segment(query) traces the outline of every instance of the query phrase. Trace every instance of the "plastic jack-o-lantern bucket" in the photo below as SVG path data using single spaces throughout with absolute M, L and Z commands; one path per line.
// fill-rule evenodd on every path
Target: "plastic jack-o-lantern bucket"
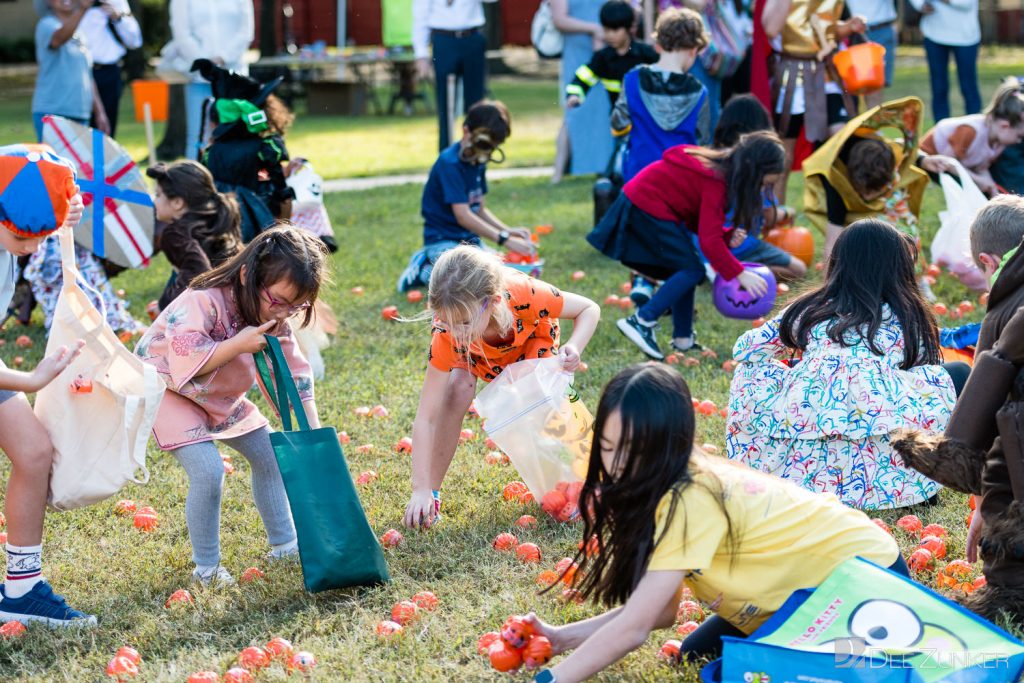
M 855 96 L 878 90 L 885 86 L 885 65 L 884 61 L 886 49 L 878 43 L 867 42 L 855 45 L 834 55 L 833 61 L 847 91 Z
M 768 288 L 763 296 L 757 297 L 740 286 L 738 277 L 728 281 L 719 274 L 715 280 L 713 290 L 713 300 L 717 309 L 726 317 L 751 320 L 762 317 L 769 313 L 774 305 L 777 291 L 777 284 L 775 276 L 770 269 L 763 265 L 752 263 L 743 263 L 745 268 L 757 273 L 766 280 Z

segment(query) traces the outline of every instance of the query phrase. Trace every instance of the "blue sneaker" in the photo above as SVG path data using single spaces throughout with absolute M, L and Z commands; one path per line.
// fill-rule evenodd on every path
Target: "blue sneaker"
M 20 598 L 8 598 L 4 591 L 4 585 L 0 584 L 0 621 L 7 622 L 16 620 L 23 623 L 40 622 L 52 627 L 77 626 L 93 626 L 98 623 L 95 616 L 85 614 L 68 606 L 64 598 L 54 593 L 51 586 L 43 579 L 37 583 L 30 591 Z
M 419 287 L 425 286 L 429 284 L 422 281 L 421 274 L 424 266 L 428 261 L 425 249 L 421 249 L 412 255 L 408 264 L 400 276 L 396 286 L 398 292 L 403 293 Z

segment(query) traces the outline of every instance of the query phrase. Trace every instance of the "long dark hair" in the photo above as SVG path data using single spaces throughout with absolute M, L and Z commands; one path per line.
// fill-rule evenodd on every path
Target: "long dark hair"
M 604 389 L 597 411 L 590 461 L 579 504 L 584 522 L 584 539 L 596 538 L 598 553 L 588 553 L 587 543 L 575 558 L 580 565 L 578 588 L 584 596 L 611 605 L 624 602 L 636 587 L 660 538 L 655 538 L 656 510 L 664 495 L 673 493 L 668 517 L 674 515 L 684 489 L 694 483 L 689 469 L 695 429 L 695 418 L 689 389 L 679 373 L 660 363 L 634 364 L 618 373 Z M 601 455 L 601 437 L 610 415 L 618 411 L 622 429 L 612 468 L 620 474 L 614 475 L 605 469 Z M 733 539 L 731 523 L 728 538 Z
M 239 208 L 234 198 L 217 191 L 211 172 L 199 163 L 191 160 L 185 160 L 170 164 L 158 163 L 146 170 L 147 175 L 155 179 L 164 195 L 170 199 L 181 198 L 185 205 L 185 214 L 176 222 L 186 227 L 215 265 L 239 252 L 242 247 Z
M 771 130 L 772 126 L 770 115 L 762 103 L 750 93 L 732 96 L 722 109 L 713 134 L 712 147 L 718 149 L 731 147 L 737 143 L 741 135 L 757 131 Z
M 323 242 L 311 234 L 286 221 L 280 221 L 274 226 L 259 234 L 239 253 L 221 265 L 195 278 L 190 284 L 191 289 L 202 290 L 229 287 L 232 291 L 240 313 L 245 323 L 251 326 L 261 325 L 260 304 L 263 289 L 281 281 L 290 281 L 299 292 L 300 300 L 312 304 L 306 311 L 301 326 L 306 327 L 313 319 L 315 303 L 322 285 L 329 280 L 326 258 L 327 253 Z
M 704 160 L 722 176 L 726 185 L 726 206 L 734 211 L 733 225 L 750 230 L 762 211 L 762 196 L 761 189 L 766 175 L 783 173 L 785 167 L 786 155 L 782 142 L 773 131 L 757 131 L 741 136 L 734 146 L 719 150 L 697 147 L 690 148 L 688 153 Z
M 935 364 L 940 362 L 938 331 L 934 317 L 923 297 L 916 281 L 917 250 L 912 238 L 882 220 L 869 218 L 856 221 L 844 229 L 835 243 L 827 264 L 824 284 L 796 299 L 783 313 L 779 333 L 780 340 L 790 348 L 806 350 L 811 330 L 817 325 L 827 322 L 827 334 L 831 340 L 844 346 L 856 343 L 847 333 L 863 339 L 874 354 L 881 356 L 885 353 L 876 345 L 875 336 L 883 321 L 883 304 L 887 304 L 901 325 L 905 347 L 904 358 L 900 367 L 905 370 L 920 364 Z

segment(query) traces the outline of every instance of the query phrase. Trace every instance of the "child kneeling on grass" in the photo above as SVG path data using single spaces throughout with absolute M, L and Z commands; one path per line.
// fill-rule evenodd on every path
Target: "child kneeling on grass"
M 34 393 L 54 380 L 81 352 L 85 342 L 81 341 L 75 349 L 61 348 L 41 361 L 32 373 L 10 370 L 0 361 L 0 447 L 12 463 L 5 496 L 4 511 L 8 525 L 6 581 L 0 587 L 0 621 L 42 622 L 50 626 L 95 625 L 96 618 L 71 608 L 60 595 L 55 594 L 41 573 L 43 524 L 48 494 L 48 486 L 54 450 L 49 436 L 22 392 Z M 49 234 L 54 233 L 60 226 L 40 216 L 48 211 L 26 206 L 31 199 L 23 194 L 7 191 L 0 198 L 0 310 L 6 310 L 14 294 L 18 257 L 35 253 Z M 66 214 L 63 226 L 72 230 L 82 217 L 85 205 L 73 184 L 73 168 L 68 165 L 67 173 L 54 178 L 44 175 L 54 215 Z M 33 147 L 20 146 L 0 147 L 0 178 L 11 179 L 18 175 L 27 163 L 36 163 L 41 155 L 46 161 L 60 163 L 62 159 Z M 57 180 L 67 181 L 58 187 Z
M 863 219 L 846 228 L 837 240 L 821 286 L 800 296 L 775 318 L 738 338 L 732 356 L 738 364 L 731 384 L 726 439 L 728 457 L 818 492 L 835 494 L 844 504 L 863 509 L 887 509 L 923 503 L 937 494 L 937 483 L 897 463 L 888 432 L 902 428 L 942 431 L 956 403 L 956 387 L 962 387 L 970 370 L 964 362 L 941 365 L 938 332 L 933 316 L 914 280 L 916 250 L 910 237 L 877 219 Z M 791 367 L 782 362 L 800 355 L 800 361 Z
M 567 373 L 579 368 L 580 357 L 594 333 L 600 317 L 600 307 L 585 297 L 566 292 L 503 265 L 496 255 L 463 244 L 441 255 L 432 271 L 429 290 L 430 310 L 420 318 L 433 320 L 432 339 L 428 355 L 429 360 L 413 429 L 412 476 L 413 492 L 403 519 L 407 527 L 430 527 L 440 511 L 440 487 L 453 458 L 464 417 L 474 398 L 477 378 L 489 383 L 513 362 L 559 355 Z M 573 335 L 560 347 L 559 320 L 573 320 Z
M 907 576 L 907 569 L 894 539 L 860 512 L 842 505 L 834 496 L 813 494 L 784 481 L 694 449 L 695 419 L 689 389 L 679 373 L 664 365 L 647 363 L 630 366 L 614 377 L 604 390 L 597 411 L 592 452 L 579 506 L 584 520 L 583 538 L 597 538 L 598 553 L 579 551 L 578 589 L 587 597 L 616 608 L 592 618 L 562 626 L 551 625 L 529 616 L 538 632 L 550 639 L 554 653 L 576 650 L 550 670 L 539 673 L 534 680 L 573 683 L 590 677 L 644 644 L 652 630 L 672 626 L 684 587 L 716 612 L 682 642 L 681 656 L 688 660 L 720 654 L 723 636 L 746 637 L 758 628 L 797 590 L 816 587 L 843 561 L 859 556 Z
M 163 311 L 137 345 L 136 354 L 159 370 L 168 385 L 153 431 L 159 448 L 172 453 L 185 469 L 190 481 L 185 513 L 196 566 L 192 577 L 203 583 L 233 583 L 233 577 L 220 564 L 220 509 L 224 470 L 214 439 L 239 451 L 251 465 L 253 497 L 272 547 L 270 560 L 297 556 L 297 541 L 284 486 L 270 440 L 267 420 L 246 396 L 257 378 L 254 356 L 266 347 L 265 333 L 278 337 L 312 428 L 320 425 L 314 397 L 311 368 L 295 343 L 289 319 L 303 312 L 303 325 L 309 325 L 321 286 L 327 278 L 325 248 L 321 241 L 306 231 L 280 226 L 261 232 L 245 249 L 215 269 L 199 277 Z
M 428 285 L 434 265 L 443 253 L 463 243 L 480 247 L 484 238 L 517 253 L 530 256 L 537 253 L 527 228 L 510 228 L 485 207 L 484 196 L 487 192 L 486 167 L 488 162 L 500 163 L 504 161 L 504 153 L 499 147 L 511 133 L 509 112 L 500 101 L 482 101 L 472 106 L 465 116 L 462 138 L 441 153 L 431 170 L 422 195 L 421 211 L 424 221 L 423 235 L 424 247 L 414 253 L 398 281 L 397 290 L 401 292 Z

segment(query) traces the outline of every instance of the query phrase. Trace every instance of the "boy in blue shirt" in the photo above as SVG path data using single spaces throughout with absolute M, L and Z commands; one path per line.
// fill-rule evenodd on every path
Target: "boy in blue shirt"
M 464 122 L 462 138 L 441 153 L 431 170 L 423 192 L 420 210 L 424 220 L 424 247 L 415 253 L 397 283 L 399 293 L 428 285 L 434 262 L 446 251 L 464 243 L 482 247 L 482 239 L 487 239 L 514 252 L 532 256 L 536 250 L 531 241 L 529 229 L 510 228 L 485 207 L 484 197 L 487 192 L 486 166 L 489 161 L 504 162 L 504 154 L 500 147 L 510 134 L 510 118 L 507 108 L 501 102 L 484 100 L 469 108 Z

